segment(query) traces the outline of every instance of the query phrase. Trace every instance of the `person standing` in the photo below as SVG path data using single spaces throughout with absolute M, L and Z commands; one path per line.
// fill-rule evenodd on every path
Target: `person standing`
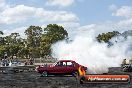
M 122 63 L 123 65 L 127 64 L 126 61 L 126 59 L 123 59 Z

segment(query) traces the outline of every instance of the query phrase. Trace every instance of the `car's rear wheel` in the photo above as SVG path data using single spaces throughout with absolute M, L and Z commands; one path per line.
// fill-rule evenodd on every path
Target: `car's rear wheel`
M 76 71 L 71 74 L 75 77 L 76 77 L 80 74 Z
M 46 77 L 48 76 L 48 72 L 47 71 L 43 71 L 43 74 L 42 72 L 41 76 Z

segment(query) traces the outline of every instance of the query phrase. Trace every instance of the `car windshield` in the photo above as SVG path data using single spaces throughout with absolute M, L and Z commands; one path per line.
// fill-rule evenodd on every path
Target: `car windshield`
M 54 66 L 58 63 L 56 61 L 54 64 L 51 65 Z

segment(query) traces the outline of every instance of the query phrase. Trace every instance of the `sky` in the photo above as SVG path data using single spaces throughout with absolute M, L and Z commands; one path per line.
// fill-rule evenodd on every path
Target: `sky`
M 77 34 L 76 31 L 85 32 L 83 31 L 90 30 L 97 30 L 96 33 L 97 34 L 104 32 L 106 32 L 116 30 L 122 32 L 128 30 L 132 30 L 132 1 L 130 0 L 0 0 L 0 31 L 3 31 L 5 35 L 10 35 L 10 33 L 14 32 L 18 32 L 23 38 L 25 29 L 29 27 L 31 25 L 40 26 L 44 28 L 46 25 L 55 23 L 59 25 L 62 25 L 68 32 L 70 36 L 73 36 Z

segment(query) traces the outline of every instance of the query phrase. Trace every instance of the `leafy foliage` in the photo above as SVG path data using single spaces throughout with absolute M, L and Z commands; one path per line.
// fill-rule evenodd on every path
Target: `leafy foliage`
M 32 26 L 32 25 L 28 27 L 25 31 L 26 39 L 20 38 L 22 37 L 18 34 L 20 33 L 12 33 L 8 36 L 2 37 L 0 37 L 0 57 L 3 58 L 4 58 L 4 54 L 7 53 L 8 55 L 8 57 L 12 58 L 14 55 L 18 57 L 19 58 L 23 58 L 21 59 L 28 58 L 35 58 L 44 57 L 46 55 L 50 55 L 51 53 L 51 45 L 56 42 L 64 39 L 68 37 L 68 33 L 67 32 L 63 27 L 56 24 L 51 24 L 47 25 L 43 30 L 41 27 L 37 26 Z M 4 32 L 0 31 L 0 35 L 3 35 L 3 33 Z
M 30 26 L 29 29 L 28 27 L 26 31 L 25 29 L 25 33 L 27 36 L 27 42 L 28 46 L 32 47 L 36 47 L 40 45 L 40 39 L 42 38 L 40 38 L 42 34 L 42 28 L 38 26 Z
M 105 42 L 105 43 L 109 42 L 110 39 L 115 36 L 116 36 L 121 34 L 117 31 L 113 31 L 113 32 L 104 33 L 100 34 L 96 37 L 99 42 Z
M 62 40 L 66 38 L 67 38 L 68 34 L 66 30 L 63 30 L 65 29 L 61 26 L 56 25 L 58 24 L 49 24 L 49 26 L 48 24 L 46 28 L 44 28 L 44 37 L 48 38 L 50 41 L 48 42 L 53 43 L 54 43 L 58 41 L 58 40 Z

